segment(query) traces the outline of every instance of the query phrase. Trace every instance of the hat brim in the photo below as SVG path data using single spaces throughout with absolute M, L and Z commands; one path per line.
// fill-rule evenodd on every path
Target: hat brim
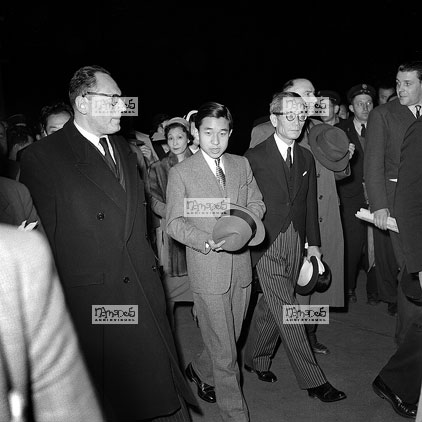
M 324 265 L 325 270 L 323 274 L 319 274 L 315 288 L 315 291 L 319 293 L 323 293 L 328 290 L 331 284 L 332 278 L 332 274 L 330 269 L 328 265 L 325 261 L 322 261 L 323 267 Z
M 308 139 L 311 150 L 316 159 L 320 162 L 323 166 L 332 171 L 341 171 L 345 170 L 349 162 L 349 153 L 347 152 L 344 157 L 340 160 L 336 162 L 329 160 L 325 155 L 323 151 L 317 143 L 316 140 L 319 134 L 326 130 L 328 125 L 330 129 L 334 127 L 327 124 L 318 124 L 313 126 L 309 134 Z M 346 138 L 348 136 L 339 128 L 335 128 L 342 132 Z
M 318 279 L 319 273 L 319 269 L 318 262 L 315 256 L 311 256 L 310 260 L 309 261 L 311 262 L 313 271 L 312 270 L 312 275 L 310 279 L 307 283 L 308 284 L 302 285 L 296 283 L 296 290 L 295 288 L 296 293 L 302 295 L 302 296 L 309 295 L 314 289 L 316 285 Z M 301 268 L 306 264 L 304 261 Z
M 222 249 L 230 252 L 234 252 L 241 249 L 246 246 L 255 246 L 261 243 L 265 237 L 265 228 L 260 218 L 247 208 L 236 204 L 230 204 L 230 209 L 221 215 L 219 219 L 230 217 L 232 210 L 238 210 L 244 212 L 250 217 L 251 217 L 256 226 L 254 235 L 251 228 L 249 239 L 244 242 L 239 243 L 242 236 L 236 236 L 236 232 L 228 233 L 226 242 L 221 247 Z M 212 238 L 217 243 L 225 238 L 221 234 L 221 226 L 217 219 L 217 222 L 213 230 Z

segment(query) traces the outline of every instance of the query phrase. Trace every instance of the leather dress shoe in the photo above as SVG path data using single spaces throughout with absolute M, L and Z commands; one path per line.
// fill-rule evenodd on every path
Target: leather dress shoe
M 198 392 L 198 396 L 205 401 L 211 403 L 215 403 L 216 401 L 215 388 L 212 386 L 202 382 L 194 370 L 190 362 L 186 368 L 185 372 L 189 380 L 197 385 Z
M 277 378 L 275 374 L 271 371 L 260 371 L 256 370 L 249 366 L 245 364 L 244 366 L 245 370 L 251 373 L 256 373 L 258 377 L 258 379 L 265 382 L 269 382 L 273 383 L 277 381 Z
M 311 347 L 314 353 L 318 354 L 322 354 L 325 355 L 330 353 L 330 350 L 324 345 L 318 342 L 314 342 L 316 343 L 311 343 Z
M 383 381 L 378 375 L 372 383 L 373 389 L 378 396 L 389 401 L 393 408 L 396 413 L 403 417 L 412 418 L 416 418 L 417 409 L 417 405 L 403 402 Z
M 327 381 L 327 382 L 317 387 L 307 389 L 308 393 L 310 397 L 317 398 L 324 402 L 333 402 L 341 400 L 347 397 L 345 393 L 336 389 Z

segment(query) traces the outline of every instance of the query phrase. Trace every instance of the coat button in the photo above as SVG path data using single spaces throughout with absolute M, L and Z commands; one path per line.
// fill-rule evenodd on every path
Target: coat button
M 103 212 L 99 212 L 96 217 L 97 217 L 98 220 L 102 220 L 106 217 L 105 216 Z
M 323 195 L 319 195 L 319 198 L 320 200 L 323 199 Z
M 322 222 L 323 220 L 323 218 L 321 216 L 319 219 L 319 222 Z
M 126 284 L 130 282 L 130 278 L 128 277 L 124 277 L 123 282 Z
M 155 265 L 153 267 L 152 265 L 152 270 L 155 272 L 159 270 L 159 267 Z

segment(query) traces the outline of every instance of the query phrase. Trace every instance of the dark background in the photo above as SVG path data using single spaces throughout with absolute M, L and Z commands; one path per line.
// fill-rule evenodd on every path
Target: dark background
M 121 1 L 107 4 L 95 3 L 58 2 L 53 5 L 28 5 L 15 2 L 0 6 L 0 119 L 15 113 L 24 113 L 35 122 L 42 106 L 59 99 L 67 99 L 68 82 L 75 70 L 84 65 L 98 64 L 108 69 L 126 96 L 139 96 L 139 117 L 134 120 L 137 130 L 148 132 L 153 114 L 164 112 L 174 116 L 182 116 L 206 101 L 217 101 L 228 106 L 234 117 L 234 129 L 229 148 L 230 152 L 243 154 L 249 143 L 253 119 L 266 114 L 271 97 L 289 78 L 302 77 L 310 79 L 317 89 L 335 89 L 344 97 L 350 87 L 359 83 L 368 83 L 376 86 L 385 80 L 394 81 L 397 68 L 401 61 L 422 57 L 422 31 L 420 3 L 387 1 L 379 2 L 314 2 L 313 6 L 299 1 L 268 3 L 199 2 L 190 4 L 151 2 L 132 3 Z

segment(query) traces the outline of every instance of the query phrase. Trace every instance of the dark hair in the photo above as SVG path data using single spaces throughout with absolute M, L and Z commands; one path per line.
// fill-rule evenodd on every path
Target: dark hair
M 68 113 L 72 118 L 73 116 L 73 109 L 66 103 L 62 101 L 60 101 L 53 104 L 42 107 L 40 115 L 40 122 L 41 128 L 42 130 L 46 130 L 47 122 L 48 118 L 52 115 L 56 115 L 62 113 Z
M 175 122 L 165 126 L 164 131 L 164 135 L 166 139 L 167 142 L 168 138 L 168 135 L 170 130 L 177 127 L 182 128 L 182 130 L 186 133 L 188 141 L 188 143 L 193 140 L 193 137 L 188 128 L 183 124 L 179 122 Z
M 420 81 L 422 81 L 422 61 L 418 60 L 419 61 L 411 61 L 403 63 L 398 67 L 398 72 L 411 72 L 415 71 L 417 72 L 417 76 Z
M 69 96 L 70 104 L 74 106 L 76 98 L 81 95 L 95 87 L 97 83 L 96 77 L 96 73 L 103 73 L 111 76 L 110 72 L 100 66 L 93 65 L 83 67 L 77 70 L 72 77 L 69 84 Z
M 158 113 L 153 116 L 152 121 L 150 132 L 150 136 L 152 136 L 158 129 L 161 124 L 165 121 L 170 119 L 170 115 L 169 115 L 166 113 Z
M 229 129 L 232 130 L 233 128 L 233 119 L 231 114 L 229 110 L 226 106 L 216 102 L 207 102 L 200 106 L 195 117 L 195 127 L 199 130 L 201 124 L 203 119 L 208 117 L 219 118 L 226 118 L 229 122 Z
M 21 125 L 14 125 L 8 127 L 6 131 L 7 137 L 7 142 L 8 154 L 12 150 L 15 145 L 21 146 L 25 145 L 29 142 L 31 142 L 31 137 L 33 141 L 33 136 L 30 130 L 27 126 Z

